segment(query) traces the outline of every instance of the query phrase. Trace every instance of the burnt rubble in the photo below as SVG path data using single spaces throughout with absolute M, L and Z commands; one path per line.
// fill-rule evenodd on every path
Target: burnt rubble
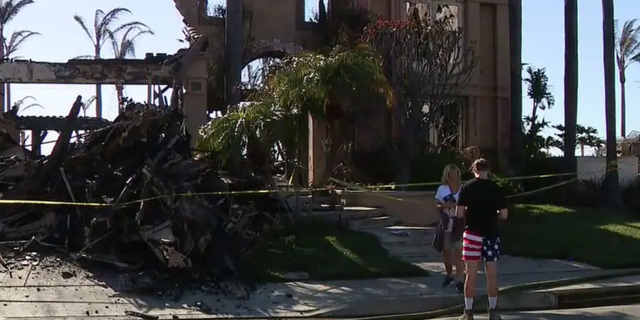
M 77 261 L 86 260 L 105 262 L 129 270 L 150 269 L 165 274 L 176 274 L 187 278 L 242 279 L 241 265 L 254 249 L 258 237 L 278 220 L 279 216 L 287 211 L 276 194 L 229 193 L 235 191 L 270 189 L 270 179 L 251 174 L 244 177 L 230 177 L 219 171 L 213 156 L 193 157 L 184 124 L 184 114 L 177 108 L 160 108 L 131 103 L 108 127 L 88 133 L 76 143 L 71 141 L 81 102 L 79 96 L 68 116 L 51 155 L 35 160 L 26 160 L 14 155 L 0 158 L 0 190 L 3 203 L 0 207 L 0 242 L 30 242 L 46 244 L 68 253 Z M 65 202 L 61 205 L 29 203 L 25 200 Z M 74 205 L 70 202 L 98 204 L 94 205 Z

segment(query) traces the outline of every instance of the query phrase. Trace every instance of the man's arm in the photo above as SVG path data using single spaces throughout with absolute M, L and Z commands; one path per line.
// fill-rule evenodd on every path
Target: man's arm
M 459 195 L 456 206 L 456 217 L 457 217 L 462 219 L 466 217 L 466 208 L 468 204 L 467 202 L 468 200 L 468 192 L 465 191 L 465 186 L 463 185 L 460 190 Z
M 508 204 L 506 198 L 502 189 L 500 186 L 497 186 L 497 193 L 498 215 L 499 219 L 503 220 L 507 220 L 508 216 Z

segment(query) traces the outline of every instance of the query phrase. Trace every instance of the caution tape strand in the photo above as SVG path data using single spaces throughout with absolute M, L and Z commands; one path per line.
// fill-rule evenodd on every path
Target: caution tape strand
M 116 204 L 92 202 L 57 201 L 47 200 L 24 200 L 0 199 L 0 204 L 11 205 L 37 205 L 60 206 L 95 207 L 122 207 L 137 204 L 144 202 L 173 197 L 217 196 L 230 196 L 256 194 L 269 194 L 283 192 L 294 192 L 294 190 L 286 190 L 278 189 L 270 190 L 267 189 L 263 190 L 250 190 L 210 192 L 184 193 L 155 196 Z M 330 178 L 330 181 L 353 190 L 375 194 L 377 196 L 394 200 L 411 202 L 411 199 L 402 199 L 384 194 L 384 192 L 375 191 L 376 189 L 409 187 L 414 186 L 419 186 L 440 185 L 440 182 L 426 183 L 387 185 L 379 185 L 361 186 L 353 184 L 334 178 Z M 579 180 L 576 178 L 538 189 L 514 195 L 509 196 L 509 198 L 524 196 L 555 188 Z M 508 181 L 543 178 L 573 176 L 577 173 L 566 173 L 562 174 L 551 174 L 519 177 L 500 179 Z M 326 190 L 329 188 L 306 188 L 295 190 L 297 192 L 306 192 L 322 190 Z

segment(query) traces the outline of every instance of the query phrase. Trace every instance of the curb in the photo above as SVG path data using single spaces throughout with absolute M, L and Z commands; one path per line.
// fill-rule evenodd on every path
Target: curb
M 607 305 L 615 304 L 615 299 L 623 299 L 627 297 L 637 297 L 640 293 L 640 285 L 562 290 L 526 291 L 503 294 L 499 298 L 500 309 L 506 311 L 527 311 L 560 309 L 580 307 L 591 307 L 602 306 L 599 301 Z M 448 295 L 420 295 L 389 298 L 365 301 L 323 312 L 314 315 L 313 318 L 346 318 L 369 317 L 430 312 L 456 307 L 463 302 L 462 294 L 450 294 Z M 486 311 L 488 304 L 485 298 L 475 301 L 474 309 L 479 312 Z

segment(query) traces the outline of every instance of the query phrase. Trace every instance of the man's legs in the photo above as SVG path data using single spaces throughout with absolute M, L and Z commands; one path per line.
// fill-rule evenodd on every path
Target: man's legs
M 498 289 L 497 261 L 499 260 L 501 248 L 500 239 L 484 239 L 483 244 L 482 257 L 485 262 L 485 270 L 487 281 L 487 291 L 489 299 L 489 306 L 490 320 L 499 319 L 497 311 Z
M 466 265 L 466 278 L 464 290 L 465 302 L 465 314 L 459 319 L 468 320 L 473 319 L 473 304 L 475 296 L 476 276 L 477 276 L 478 266 L 482 253 L 483 238 L 480 236 L 471 232 L 465 231 L 463 237 L 462 259 Z
M 473 310 L 473 305 L 476 293 L 476 281 L 479 263 L 478 261 L 465 261 L 466 267 L 466 275 L 464 288 L 465 304 L 465 310 L 469 310 L 469 311 Z

